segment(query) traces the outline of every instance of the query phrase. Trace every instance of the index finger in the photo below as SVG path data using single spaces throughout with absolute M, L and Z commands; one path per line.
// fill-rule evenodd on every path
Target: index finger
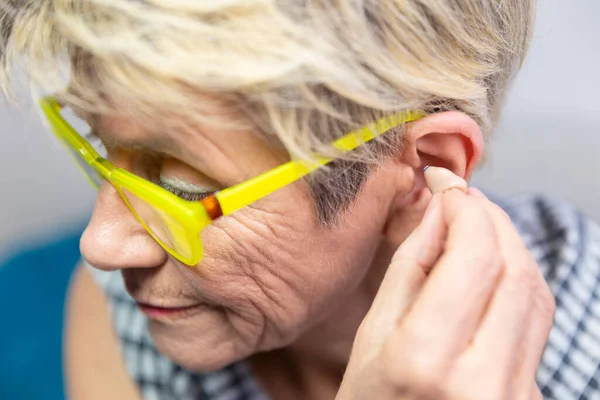
M 447 228 L 447 236 L 445 251 L 436 264 L 411 310 L 401 322 L 402 328 L 398 332 L 407 331 L 413 336 L 418 335 L 431 353 L 449 359 L 464 350 L 474 335 L 497 285 L 502 270 L 503 262 L 493 221 L 487 209 L 476 199 L 459 190 L 453 190 L 443 195 L 442 202 L 442 217 Z

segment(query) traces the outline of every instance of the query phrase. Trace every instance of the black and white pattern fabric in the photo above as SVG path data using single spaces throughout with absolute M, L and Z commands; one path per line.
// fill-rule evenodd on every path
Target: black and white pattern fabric
M 598 295 L 600 288 L 600 228 L 571 206 L 542 197 L 525 196 L 508 200 L 493 198 L 510 216 L 526 244 L 539 264 L 556 298 L 557 308 L 554 325 L 537 376 L 538 383 L 546 400 L 600 400 L 600 301 Z M 185 370 L 160 355 L 154 347 L 147 331 L 145 318 L 125 291 L 120 273 L 101 272 L 91 268 L 99 284 L 105 291 L 110 301 L 116 331 L 121 340 L 123 356 L 129 373 L 137 382 L 145 400 L 180 400 L 257 400 L 268 399 L 244 363 L 237 363 L 217 372 L 205 374 L 197 374 Z

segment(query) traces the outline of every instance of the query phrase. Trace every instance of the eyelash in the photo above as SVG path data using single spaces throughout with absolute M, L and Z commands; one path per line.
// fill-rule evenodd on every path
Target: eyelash
M 154 183 L 168 191 L 183 199 L 183 200 L 195 202 L 196 201 L 200 201 L 206 198 L 215 193 L 215 192 L 194 193 L 185 191 L 177 188 L 169 184 L 164 182 L 159 179 L 152 179 L 153 183 Z M 103 144 L 99 137 L 95 133 L 94 131 L 90 131 L 85 137 L 91 145 L 97 145 L 104 145 Z
M 164 182 L 160 181 L 156 183 L 161 187 L 176 195 L 184 200 L 191 201 L 200 201 L 214 194 L 214 192 L 194 193 L 184 191 L 174 187 Z

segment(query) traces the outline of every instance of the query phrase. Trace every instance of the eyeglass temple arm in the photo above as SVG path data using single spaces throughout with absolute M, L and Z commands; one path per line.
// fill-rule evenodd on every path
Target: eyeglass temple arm
M 326 157 L 316 157 L 314 161 L 293 160 L 240 184 L 225 189 L 215 194 L 220 206 L 223 215 L 228 215 L 274 192 L 279 189 L 300 179 L 317 169 L 331 162 L 334 158 Z M 424 116 L 421 112 L 409 111 L 382 118 L 374 123 L 350 133 L 333 142 L 332 146 L 343 153 L 350 152 L 359 146 L 392 129 L 405 123 L 419 119 Z
M 286 163 L 254 178 L 216 193 L 214 197 L 217 201 L 212 201 L 205 205 L 212 210 L 214 217 L 221 215 L 228 215 L 302 178 L 317 169 L 331 162 L 334 158 L 318 156 L 312 161 L 294 160 Z M 385 117 L 375 122 L 341 137 L 332 143 L 332 147 L 343 153 L 347 153 L 391 129 L 403 124 L 423 117 L 422 112 L 408 111 Z M 63 129 L 72 129 L 60 115 L 61 104 L 50 96 L 42 99 L 41 104 L 47 116 Z M 90 145 L 77 143 L 86 147 L 89 153 L 83 155 L 88 157 L 95 152 L 88 146 Z

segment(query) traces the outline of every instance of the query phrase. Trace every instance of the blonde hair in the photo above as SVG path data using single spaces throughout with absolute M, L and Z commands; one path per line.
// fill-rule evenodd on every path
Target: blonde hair
M 506 87 L 522 63 L 531 35 L 535 0 L 132 0 L 0 0 L 1 47 L 5 78 L 13 62 L 20 60 L 36 82 L 51 90 L 57 90 L 66 78 L 64 64 L 71 63 L 69 100 L 91 108 L 116 107 L 124 100 L 131 110 L 163 110 L 210 118 L 211 110 L 208 102 L 199 102 L 195 92 L 207 94 L 240 109 L 251 123 L 262 132 L 275 137 L 294 155 L 305 154 L 309 150 L 327 151 L 326 144 L 352 127 L 364 124 L 383 114 L 402 109 L 419 109 L 428 112 L 451 109 L 465 112 L 476 120 L 486 134 L 490 133 Z

